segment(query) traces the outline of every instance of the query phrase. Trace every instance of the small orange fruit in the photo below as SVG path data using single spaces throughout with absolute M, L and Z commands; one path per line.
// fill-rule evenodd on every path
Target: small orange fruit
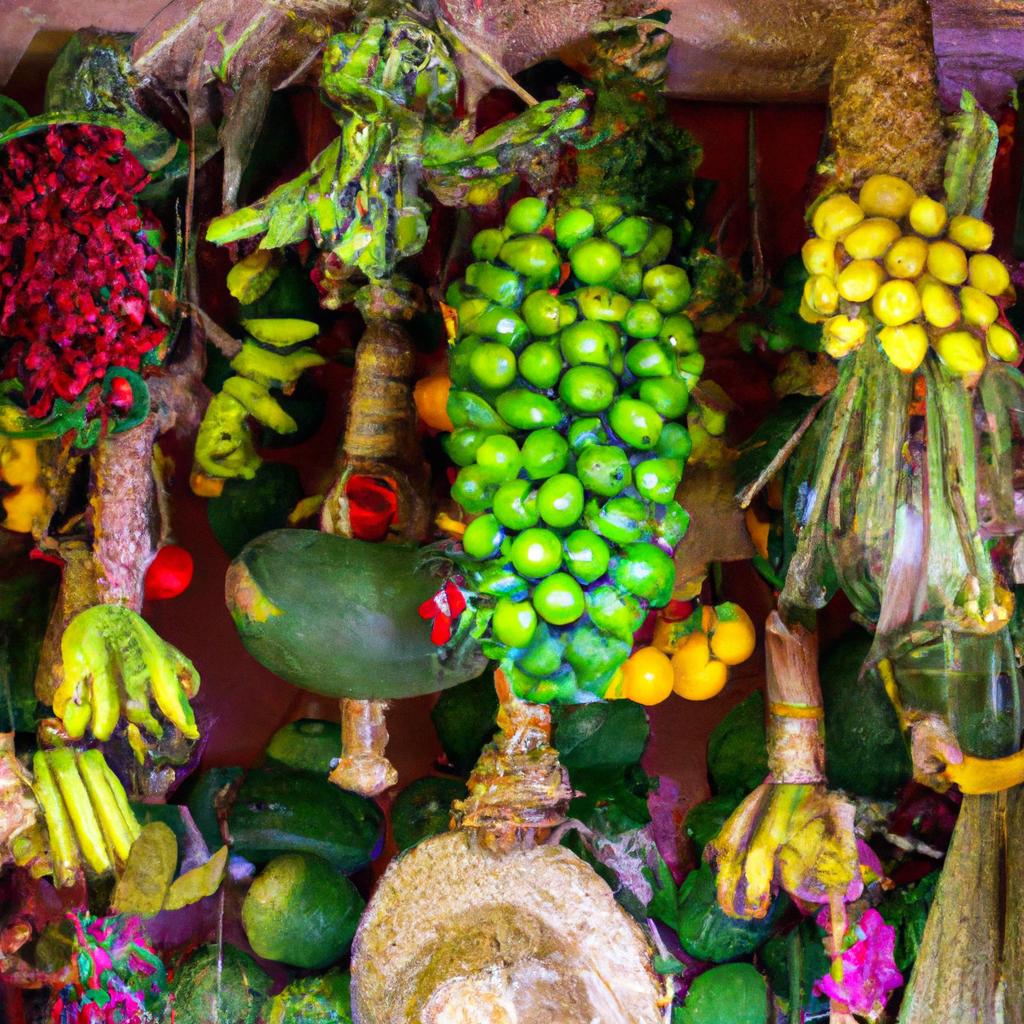
M 649 645 L 639 649 L 632 654 L 623 667 L 622 693 L 627 698 L 644 705 L 654 705 L 666 699 L 672 692 L 674 680 L 672 664 L 664 653 Z
M 712 659 L 700 671 L 693 673 L 675 673 L 674 692 L 685 699 L 697 701 L 710 699 L 720 693 L 728 680 L 728 668 L 724 662 Z
M 414 401 L 418 415 L 428 426 L 436 430 L 453 431 L 454 426 L 447 412 L 447 405 L 451 384 L 450 378 L 445 374 L 435 374 L 420 379 L 416 384 L 414 390 Z
M 713 656 L 726 665 L 737 665 L 748 659 L 754 651 L 756 640 L 756 635 L 753 623 L 748 614 L 737 604 L 730 602 L 718 606 L 718 622 L 710 641 L 710 648 Z

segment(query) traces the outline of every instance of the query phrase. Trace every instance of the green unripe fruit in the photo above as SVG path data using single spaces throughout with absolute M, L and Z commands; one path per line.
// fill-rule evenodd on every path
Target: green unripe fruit
M 662 264 L 652 268 L 645 273 L 643 280 L 643 289 L 645 294 L 662 314 L 667 315 L 679 312 L 689 300 L 691 293 L 691 288 L 688 276 L 682 268 L 669 264 Z
M 533 480 L 546 479 L 562 471 L 567 463 L 569 454 L 569 444 L 555 429 L 548 428 L 531 432 L 522 443 L 522 464 L 528 476 Z
M 503 484 L 497 489 L 493 499 L 493 511 L 495 516 L 504 527 L 515 530 L 522 530 L 536 525 L 539 521 L 536 496 L 528 480 L 514 479 Z
M 446 408 L 453 425 L 457 427 L 471 426 L 489 433 L 509 433 L 509 426 L 483 398 L 469 391 L 452 389 L 449 393 L 449 397 Z
M 516 571 L 525 577 L 534 579 L 546 576 L 560 568 L 563 556 L 559 537 L 550 530 L 539 528 L 530 528 L 517 535 L 512 542 L 511 551 L 511 560 Z
M 544 282 L 543 286 L 551 287 L 558 281 L 561 263 L 561 258 L 554 244 L 545 236 L 534 234 L 525 234 L 507 240 L 501 248 L 499 258 L 516 272 L 535 282 Z
M 620 206 L 614 203 L 600 202 L 591 207 L 593 212 L 598 231 L 605 232 L 613 225 L 622 218 L 624 212 Z
M 600 412 L 607 408 L 615 398 L 617 383 L 616 377 L 602 367 L 581 365 L 568 370 L 563 376 L 559 386 L 560 397 L 574 411 L 587 413 Z
M 673 499 L 682 476 L 683 464 L 677 460 L 664 458 L 655 458 L 639 463 L 634 470 L 636 490 L 644 497 L 659 504 L 665 504 Z
M 521 303 L 523 294 L 523 282 L 521 277 L 513 271 L 485 262 L 478 262 L 467 267 L 465 279 L 468 285 L 493 302 L 504 307 L 515 308 Z
M 623 260 L 618 272 L 608 284 L 618 292 L 634 300 L 642 294 L 642 281 L 644 269 L 643 265 L 638 257 L 633 257 Z
M 471 251 L 475 259 L 482 261 L 492 261 L 496 259 L 505 241 L 505 236 L 500 229 L 483 229 L 475 235 L 471 244 Z
M 571 450 L 577 455 L 591 445 L 607 443 L 608 435 L 601 418 L 595 417 L 584 417 L 574 421 L 568 430 L 568 439 Z
M 620 247 L 625 256 L 630 257 L 638 254 L 646 244 L 651 234 L 652 229 L 649 221 L 645 218 L 637 216 L 628 216 L 619 221 L 606 231 L 606 237 Z
M 463 280 L 458 280 L 450 284 L 446 290 L 444 299 L 445 303 L 457 311 L 463 303 L 477 297 L 467 290 L 467 283 Z
M 590 286 L 577 291 L 574 296 L 580 311 L 585 318 L 593 321 L 616 322 L 622 321 L 630 311 L 631 302 L 626 296 L 614 292 L 606 286 Z
M 593 237 L 579 243 L 570 250 L 569 259 L 572 271 L 576 278 L 585 284 L 592 285 L 604 284 L 613 279 L 621 267 L 622 255 L 617 246 L 604 239 Z
M 547 204 L 541 199 L 534 197 L 525 197 L 512 205 L 508 212 L 505 222 L 505 229 L 512 234 L 525 234 L 537 231 L 542 225 L 547 214 Z
M 476 452 L 489 435 L 485 431 L 470 427 L 461 427 L 452 433 L 444 435 L 442 442 L 443 448 L 450 459 L 458 466 L 465 466 L 472 465 L 476 460 Z
M 611 578 L 619 588 L 647 601 L 654 607 L 663 607 L 671 599 L 675 576 L 675 567 L 671 556 L 653 543 L 635 543 L 628 546 L 622 556 L 613 560 L 611 568 Z
M 488 390 L 497 390 L 508 386 L 516 378 L 516 357 L 508 346 L 495 342 L 483 342 L 475 347 L 469 359 L 470 371 L 478 383 Z
M 592 621 L 601 629 L 614 636 L 632 643 L 634 635 L 646 617 L 646 611 L 638 599 L 629 593 L 622 594 L 613 585 L 602 585 L 589 592 L 586 599 L 586 609 Z
M 646 509 L 641 500 L 627 496 L 619 496 L 610 499 L 600 506 L 595 499 L 586 504 L 586 522 L 589 527 L 613 543 L 622 545 L 641 540 L 648 529 Z
M 538 678 L 548 676 L 558 671 L 564 655 L 564 643 L 560 637 L 552 633 L 545 622 L 539 622 L 528 649 L 518 660 L 518 666 L 524 671 Z
M 449 374 L 454 388 L 461 389 L 471 386 L 474 382 L 470 368 L 472 355 L 479 346 L 485 341 L 476 334 L 470 334 L 458 341 L 451 351 L 449 361 Z
M 565 564 L 570 573 L 583 583 L 588 584 L 602 577 L 607 571 L 609 565 L 611 553 L 609 546 L 603 539 L 589 530 L 580 529 L 573 532 L 564 540 Z
M 636 338 L 656 338 L 662 326 L 662 315 L 650 301 L 642 300 L 632 304 L 623 322 L 624 329 L 629 336 Z
M 522 459 L 519 447 L 513 439 L 505 435 L 494 435 L 487 438 L 479 447 L 476 454 L 476 462 L 487 474 L 489 479 L 496 483 L 502 483 L 517 477 L 522 466 Z
M 525 389 L 513 389 L 500 394 L 496 401 L 498 414 L 512 427 L 522 430 L 532 430 L 543 427 L 552 427 L 560 422 L 563 414 L 557 403 L 546 397 Z
M 663 457 L 676 460 L 683 464 L 689 457 L 692 447 L 692 441 L 688 431 L 682 424 L 669 422 L 664 425 L 656 450 L 657 454 Z
M 672 374 L 673 364 L 671 359 L 665 351 L 660 342 L 652 339 L 647 339 L 638 342 L 630 348 L 626 355 L 626 367 L 638 378 L 652 378 L 666 376 Z
M 586 490 L 604 497 L 614 497 L 632 482 L 632 470 L 626 454 L 618 447 L 598 444 L 594 444 L 584 449 L 577 457 L 577 474 Z
M 694 352 L 677 358 L 676 363 L 676 375 L 690 387 L 695 386 L 704 370 L 705 359 L 702 353 Z
M 648 403 L 634 399 L 621 398 L 612 405 L 608 418 L 611 428 L 624 443 L 639 450 L 649 450 L 655 447 L 659 439 L 663 424 L 663 419 Z M 499 414 L 501 409 L 499 398 Z
M 461 468 L 451 488 L 451 496 L 467 511 L 473 514 L 484 512 L 489 509 L 496 490 L 496 485 L 483 468 L 476 465 Z
M 517 648 L 526 647 L 531 641 L 537 628 L 537 614 L 530 602 L 518 602 L 502 597 L 496 604 L 492 620 L 492 628 L 495 639 L 508 646 Z
M 500 523 L 493 514 L 485 514 L 475 519 L 468 524 L 462 538 L 463 547 L 466 553 L 475 559 L 482 560 L 490 558 L 499 552 L 504 536 L 504 532 Z
M 529 384 L 542 389 L 550 389 L 557 383 L 562 371 L 563 361 L 559 349 L 551 342 L 534 342 L 526 347 L 519 355 L 518 368 L 521 375 Z
M 561 327 L 561 304 L 558 299 L 545 290 L 541 289 L 530 293 L 523 302 L 521 309 L 521 315 L 534 336 L 539 337 L 546 337 L 556 334 Z
M 698 345 L 696 330 L 693 323 L 688 317 L 681 315 L 674 315 L 665 318 L 659 333 L 659 339 L 678 355 L 685 355 L 697 351 Z
M 576 306 L 568 302 L 560 302 L 560 327 L 564 328 L 576 322 L 579 315 Z
M 477 590 L 489 596 L 500 597 L 507 597 L 513 600 L 521 600 L 527 597 L 529 593 L 529 586 L 524 579 L 501 564 L 491 564 L 481 572 L 471 574 L 471 578 Z
M 532 597 L 532 602 L 540 617 L 554 625 L 565 625 L 576 620 L 582 615 L 585 605 L 583 592 L 578 582 L 571 576 L 561 571 L 546 578 L 536 585 Z
M 529 333 L 526 323 L 513 310 L 497 306 L 492 306 L 472 320 L 472 328 L 474 332 L 490 340 L 500 342 L 508 346 L 514 351 L 518 351 L 529 339 Z
M 560 346 L 566 362 L 571 366 L 585 364 L 606 367 L 610 365 L 614 353 L 619 350 L 619 338 L 614 328 L 605 323 L 592 321 L 582 321 L 565 328 L 560 335 Z
M 673 242 L 673 237 L 671 229 L 667 225 L 655 223 L 653 227 L 650 237 L 639 254 L 639 258 L 645 268 L 662 263 L 666 258 L 671 250 Z
M 582 515 L 584 504 L 584 494 L 582 485 L 576 477 L 564 473 L 555 475 L 543 483 L 538 491 L 537 506 L 542 520 L 556 528 L 564 528 L 574 525 Z
M 459 328 L 463 336 L 474 332 L 474 324 L 492 305 L 489 300 L 481 297 L 470 297 L 461 303 L 457 310 L 458 314 Z
M 665 419 L 676 419 L 684 413 L 689 404 L 689 390 L 683 381 L 671 376 L 642 380 L 639 389 L 639 397 Z
M 593 215 L 585 209 L 577 208 L 568 211 L 555 221 L 555 234 L 558 245 L 564 250 L 572 248 L 575 244 L 588 238 L 595 232 L 595 220 Z

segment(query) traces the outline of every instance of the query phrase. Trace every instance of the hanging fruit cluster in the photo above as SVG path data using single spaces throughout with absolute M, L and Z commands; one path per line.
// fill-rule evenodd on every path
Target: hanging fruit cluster
M 485 651 L 499 660 L 518 696 L 541 702 L 602 698 L 632 649 L 635 634 L 650 609 L 664 606 L 671 598 L 675 575 L 671 552 L 687 530 L 688 515 L 674 499 L 692 443 L 682 419 L 703 365 L 692 322 L 684 313 L 692 289 L 684 269 L 666 262 L 673 242 L 671 229 L 609 203 L 569 209 L 556 219 L 542 199 L 526 198 L 511 207 L 503 228 L 479 231 L 471 245 L 475 260 L 446 296 L 458 317 L 458 334 L 450 359 L 452 386 L 447 410 L 456 429 L 445 438 L 446 451 L 459 467 L 451 494 L 472 518 L 462 538 L 462 572 L 487 622 Z
M 806 242 L 801 252 L 809 275 L 799 313 L 806 321 L 823 323 L 824 348 L 837 359 L 863 345 L 873 327 L 888 358 L 899 369 L 910 374 L 920 366 L 931 346 L 947 370 L 973 382 L 985 368 L 988 357 L 1011 363 L 1019 361 L 1019 340 L 1005 319 L 1004 308 L 1014 299 L 1008 270 L 998 258 L 987 252 L 993 241 L 992 226 L 973 216 L 957 215 L 950 218 L 944 204 L 916 191 L 902 179 L 888 175 L 874 175 L 865 182 L 856 201 L 846 193 L 832 194 L 812 210 L 812 226 L 816 236 Z

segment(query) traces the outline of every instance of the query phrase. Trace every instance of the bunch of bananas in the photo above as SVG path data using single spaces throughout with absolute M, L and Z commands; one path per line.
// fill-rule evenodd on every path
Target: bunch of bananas
M 615 695 L 637 631 L 650 609 L 664 606 L 672 596 L 675 574 L 671 553 L 687 529 L 688 515 L 674 499 L 692 444 L 683 420 L 703 365 L 692 321 L 684 313 L 692 292 L 686 271 L 666 261 L 673 243 L 671 229 L 606 201 L 569 209 L 556 218 L 542 199 L 528 197 L 511 206 L 503 228 L 481 230 L 471 243 L 475 260 L 446 296 L 457 314 L 458 332 L 450 360 L 452 388 L 446 409 L 456 429 L 444 439 L 447 452 L 459 468 L 451 494 L 472 518 L 462 537 L 462 571 L 486 619 L 484 651 L 499 661 L 517 695 L 538 702 L 589 700 Z M 636 681 L 636 699 L 671 693 L 671 668 L 662 652 L 649 648 L 636 652 L 623 678 Z
M 1004 307 L 1014 300 L 1009 273 L 999 259 L 987 252 L 993 241 L 993 228 L 982 220 L 968 215 L 949 216 L 946 206 L 926 195 L 919 195 L 902 179 L 888 175 L 874 175 L 865 182 L 856 200 L 846 193 L 831 194 L 812 209 L 812 226 L 816 236 L 805 243 L 801 256 L 810 276 L 805 285 L 800 312 L 805 321 L 822 323 L 824 349 L 837 360 L 860 347 L 873 333 L 891 362 L 903 372 L 912 373 L 920 366 L 931 346 L 943 366 L 969 383 L 976 381 L 990 358 L 1015 364 L 1020 356 L 1019 340 L 1005 319 Z
M 241 321 L 246 335 L 230 365 L 235 374 L 228 378 L 209 404 L 198 433 L 195 450 L 196 462 L 205 478 L 193 473 L 193 489 L 210 496 L 217 494 L 226 478 L 252 479 L 262 462 L 255 450 L 249 423 L 249 417 L 279 433 L 286 434 L 298 431 L 298 425 L 271 393 L 274 388 L 290 394 L 304 370 L 323 364 L 326 360 L 307 344 L 319 334 L 319 326 L 311 321 L 292 318 L 255 318 Z M 227 276 L 228 291 L 242 303 L 254 302 L 267 292 L 277 276 L 279 268 L 270 251 L 258 250 L 235 265 Z

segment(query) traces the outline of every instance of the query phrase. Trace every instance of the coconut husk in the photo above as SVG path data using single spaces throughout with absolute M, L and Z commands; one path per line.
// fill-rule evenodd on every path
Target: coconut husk
M 662 988 L 651 966 L 651 950 L 640 928 L 615 901 L 611 890 L 587 864 L 561 846 L 544 846 L 497 855 L 488 852 L 461 831 L 426 840 L 390 865 L 362 920 L 352 950 L 352 989 L 354 1020 L 359 1024 L 578 1024 L 659 1024 Z

